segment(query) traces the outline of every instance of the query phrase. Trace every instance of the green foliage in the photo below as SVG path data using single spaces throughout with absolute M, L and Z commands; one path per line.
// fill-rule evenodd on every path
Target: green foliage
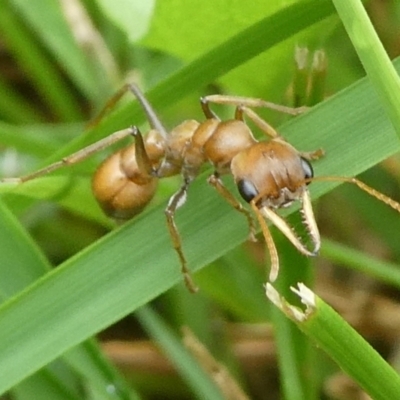
M 173 288 L 182 281 L 177 258 L 166 229 L 163 210 L 168 197 L 180 182 L 174 179 L 163 182 L 154 202 L 140 216 L 104 235 L 114 225 L 102 215 L 90 191 L 90 175 L 103 155 L 97 155 L 79 164 L 19 185 L 0 183 L 0 293 L 4 302 L 0 307 L 0 394 L 8 390 L 16 398 L 44 398 L 51 390 L 52 398 L 134 399 L 140 397 L 104 357 L 97 343 L 89 338 L 134 312 L 149 337 L 157 342 L 176 366 L 191 393 L 187 398 L 219 398 L 218 391 L 211 379 L 183 347 L 172 325 L 189 324 L 205 344 L 229 362 L 234 375 L 244 379 L 228 345 L 215 339 L 215 321 L 275 323 L 283 392 L 286 399 L 319 399 L 326 361 L 322 360 L 321 368 L 312 368 L 316 356 L 308 341 L 282 316 L 271 310 L 263 289 L 268 267 L 243 246 L 248 233 L 244 220 L 206 185 L 207 170 L 190 186 L 188 202 L 176 215 L 189 265 L 202 291 L 194 297 Z M 85 40 L 77 38 L 78 18 L 67 19 L 68 2 L 43 1 L 34 6 L 28 1 L 12 0 L 0 3 L 0 32 L 15 62 L 12 66 L 23 85 L 1 75 L 0 84 L 0 137 L 3 148 L 2 175 L 19 175 L 51 163 L 117 130 L 146 121 L 137 101 L 128 98 L 94 127 L 82 128 L 106 102 L 109 95 L 133 75 L 161 117 L 176 124 L 187 118 L 202 118 L 197 97 L 213 91 L 263 98 L 293 105 L 292 80 L 296 76 L 294 56 L 297 44 L 312 50 L 324 49 L 329 66 L 325 90 L 327 99 L 299 117 L 289 120 L 268 111 L 264 116 L 297 148 L 306 152 L 323 147 L 327 156 L 315 163 L 315 175 L 357 176 L 400 150 L 395 130 L 386 115 L 388 105 L 375 94 L 375 88 L 363 74 L 352 47 L 329 0 L 249 2 L 237 1 L 157 1 L 152 15 L 142 2 L 131 2 L 132 8 L 124 8 L 125 1 L 111 1 L 116 13 L 110 14 L 108 1 L 84 0 L 80 16 L 89 33 Z M 328 241 L 321 255 L 396 286 L 399 282 L 394 266 Z M 311 283 L 314 267 L 282 240 L 278 240 L 282 256 L 281 275 L 277 284 L 282 293 L 299 280 Z M 393 213 L 380 225 L 376 240 L 389 248 L 396 247 L 392 232 L 397 231 L 399 216 Z M 313 200 L 332 190 L 338 183 L 317 181 L 310 186 Z M 358 209 L 359 199 L 350 195 L 339 214 L 350 223 L 346 210 Z M 126 20 L 135 22 L 135 7 L 148 16 L 136 31 L 134 26 L 126 28 Z M 366 212 L 360 211 L 363 227 L 368 230 L 370 211 L 382 206 L 375 198 Z M 311 91 L 312 104 L 321 96 L 320 75 L 316 89 L 303 84 L 303 89 Z M 393 180 L 385 171 L 379 189 L 385 191 Z M 333 203 L 331 225 L 336 226 L 342 219 L 336 217 Z M 381 63 L 378 70 L 384 80 L 386 64 Z M 350 238 L 358 233 L 345 225 Z M 225 184 L 236 193 L 229 177 Z M 229 336 L 226 324 L 220 337 Z M 162 301 L 150 303 L 162 294 Z M 162 317 L 154 309 L 164 310 Z

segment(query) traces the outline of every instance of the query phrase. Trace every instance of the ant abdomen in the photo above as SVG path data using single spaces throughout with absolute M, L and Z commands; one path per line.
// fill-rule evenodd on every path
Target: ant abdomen
M 119 221 L 129 219 L 140 213 L 152 199 L 157 189 L 158 179 L 152 176 L 143 174 L 138 167 L 135 156 L 135 145 L 132 145 L 127 148 L 121 150 L 107 158 L 99 167 L 93 177 L 92 184 L 93 193 L 97 201 L 107 216 Z

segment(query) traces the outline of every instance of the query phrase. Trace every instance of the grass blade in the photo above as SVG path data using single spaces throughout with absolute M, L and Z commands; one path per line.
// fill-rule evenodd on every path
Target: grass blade
M 334 0 L 333 2 L 363 65 L 372 84 L 379 95 L 392 122 L 399 137 L 400 137 L 400 79 L 389 58 L 368 16 L 363 4 L 361 0 Z
M 197 398 L 216 399 L 223 399 L 222 395 L 212 380 L 201 368 L 198 364 L 194 362 L 192 357 L 188 351 L 181 342 L 165 324 L 157 314 L 150 307 L 143 307 L 137 311 L 136 316 L 149 335 L 154 338 L 160 347 L 168 356 L 187 383 L 192 389 Z
M 295 291 L 307 307 L 304 312 L 288 303 L 269 283 L 267 289 L 267 296 L 277 307 L 296 323 L 299 328 L 310 337 L 348 374 L 361 385 L 373 399 L 380 400 L 395 399 L 400 391 L 400 378 L 396 371 L 387 364 L 381 356 L 348 324 L 329 306 L 320 299 L 309 289 L 300 283 Z

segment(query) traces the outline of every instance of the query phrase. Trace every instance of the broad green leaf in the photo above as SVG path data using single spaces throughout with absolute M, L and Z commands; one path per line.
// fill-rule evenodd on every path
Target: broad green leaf
M 189 2 L 182 0 L 170 0 L 169 2 L 159 1 L 157 2 L 149 33 L 145 36 L 142 43 L 150 47 L 189 61 L 197 57 L 224 42 L 234 35 L 264 18 L 291 4 L 297 0 L 284 1 L 280 0 L 274 0 L 267 2 L 258 0 L 247 3 L 245 9 L 241 0 L 222 0 L 208 1 L 196 0 Z M 184 36 L 186 40 L 179 40 Z
M 161 51 L 187 61 L 192 60 L 221 44 L 246 28 L 279 11 L 283 12 L 291 5 L 299 5 L 298 14 L 291 13 L 296 20 L 289 26 L 293 26 L 305 18 L 300 9 L 302 1 L 293 0 L 288 1 L 274 0 L 266 2 L 261 0 L 252 1 L 245 4 L 239 0 L 232 1 L 228 0 L 207 1 L 197 0 L 189 2 L 182 0 L 173 0 L 168 2 L 158 1 L 149 33 L 142 41 L 144 45 Z M 267 52 L 261 52 L 259 56 L 247 63 L 242 65 L 222 78 L 221 82 L 229 87 L 232 92 L 267 97 L 272 101 L 282 101 L 282 97 L 286 90 L 294 67 L 293 56 L 295 46 L 300 42 L 312 46 L 323 46 L 324 38 L 328 36 L 336 24 L 331 19 L 329 23 L 319 27 L 323 29 L 313 30 L 311 36 L 309 31 L 285 41 Z M 272 32 L 265 32 L 264 36 L 259 38 L 259 46 L 266 50 L 270 38 L 277 34 L 274 30 L 280 27 L 270 27 Z M 239 46 L 233 50 L 239 54 L 248 51 Z M 225 56 L 225 61 L 229 63 L 229 59 L 238 55 Z M 280 93 L 281 97 L 274 98 L 275 93 Z M 252 47 L 252 43 L 247 43 L 248 48 Z M 316 9 L 311 13 L 321 11 Z M 185 36 L 185 40 L 180 39 Z

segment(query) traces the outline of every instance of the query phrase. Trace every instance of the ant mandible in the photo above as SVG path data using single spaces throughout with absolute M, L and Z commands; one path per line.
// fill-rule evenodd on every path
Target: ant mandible
M 207 182 L 214 187 L 230 205 L 247 218 L 249 229 L 249 238 L 254 241 L 256 228 L 251 214 L 224 185 L 220 177 L 223 173 L 232 175 L 242 198 L 249 203 L 259 223 L 270 254 L 271 264 L 269 278 L 271 282 L 277 278 L 279 267 L 278 253 L 266 221 L 272 222 L 303 255 L 313 256 L 318 253 L 321 241 L 314 215 L 307 186 L 313 180 L 336 180 L 355 184 L 360 188 L 400 212 L 400 204 L 354 178 L 338 177 L 326 177 L 314 178 L 310 161 L 320 158 L 325 153 L 320 149 L 310 152 L 300 152 L 282 138 L 274 129 L 252 109 L 263 107 L 294 115 L 304 112 L 305 108 L 291 108 L 258 99 L 225 95 L 212 95 L 201 98 L 201 107 L 207 119 L 203 122 L 187 120 L 168 132 L 164 127 L 150 104 L 136 85 L 127 83 L 109 101 L 91 125 L 95 126 L 126 92 L 134 93 L 146 114 L 152 129 L 143 137 L 138 128 L 134 126 L 117 132 L 61 160 L 35 172 L 18 178 L 7 178 L 2 181 L 25 182 L 64 166 L 76 163 L 130 135 L 135 138 L 135 143 L 114 153 L 101 164 L 94 175 L 92 185 L 94 195 L 101 207 L 107 215 L 117 220 L 127 220 L 140 213 L 153 197 L 157 188 L 158 179 L 181 174 L 183 182 L 177 192 L 171 196 L 165 210 L 168 228 L 174 248 L 178 254 L 185 283 L 190 291 L 196 292 L 197 288 L 192 279 L 182 247 L 181 239 L 175 221 L 175 213 L 185 202 L 189 185 L 194 180 L 205 163 L 210 163 L 214 169 Z M 295 200 L 300 202 L 303 221 L 310 239 L 310 248 L 300 239 L 286 221 L 275 210 L 291 205 Z M 235 118 L 222 122 L 210 108 L 210 103 L 236 106 Z M 270 140 L 256 140 L 243 117 L 249 118 Z

